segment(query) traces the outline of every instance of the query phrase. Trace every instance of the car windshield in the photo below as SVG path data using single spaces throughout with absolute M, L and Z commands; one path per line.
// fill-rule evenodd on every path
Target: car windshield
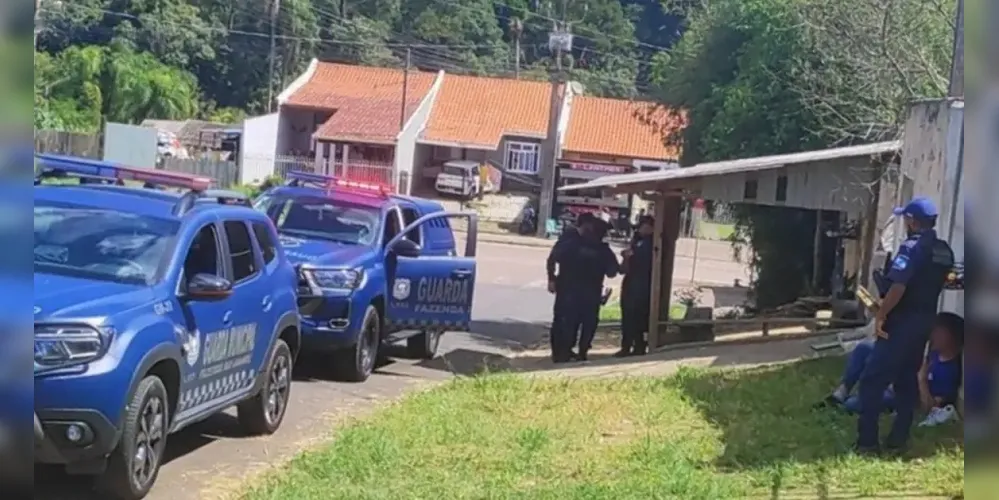
M 442 170 L 445 174 L 463 177 L 468 175 L 469 170 L 463 167 L 451 166 L 445 165 Z
M 74 205 L 66 205 L 36 200 L 34 207 L 34 267 L 37 272 L 133 284 L 151 284 L 173 237 L 179 229 L 179 222 L 105 209 Z
M 376 237 L 380 211 L 376 208 L 344 203 L 320 197 L 276 197 L 265 194 L 256 201 L 255 208 L 267 214 L 275 224 L 279 233 L 291 236 L 310 239 L 319 239 L 350 244 L 368 245 L 373 244 Z

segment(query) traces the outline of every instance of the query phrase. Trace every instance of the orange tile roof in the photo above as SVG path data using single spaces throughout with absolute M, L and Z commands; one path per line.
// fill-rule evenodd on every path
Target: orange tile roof
M 317 130 L 315 138 L 324 139 L 353 140 L 364 142 L 394 143 L 400 128 L 404 74 L 403 70 L 319 62 L 311 78 L 288 98 L 286 105 L 335 111 L 332 117 Z M 414 113 L 416 108 L 431 88 L 437 75 L 429 72 L 410 71 L 407 90 L 407 119 Z
M 496 78 L 453 75 L 446 74 L 421 140 L 492 149 L 498 148 L 503 135 L 542 137 L 547 135 L 550 107 L 551 84 L 544 82 Z
M 684 118 L 653 103 L 586 96 L 575 96 L 572 101 L 569 122 L 562 150 L 580 153 L 597 154 L 627 158 L 658 160 L 677 160 L 680 151 L 678 147 L 666 145 L 666 138 L 683 126 Z

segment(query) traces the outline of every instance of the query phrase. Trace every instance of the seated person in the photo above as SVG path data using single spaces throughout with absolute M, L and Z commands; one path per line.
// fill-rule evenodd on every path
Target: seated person
M 994 332 L 976 332 L 969 336 L 964 375 L 964 399 L 963 406 L 960 410 L 965 419 L 965 427 L 966 437 L 978 438 L 982 436 L 988 428 L 994 408 L 995 376 L 994 367 L 996 340 Z
M 931 335 L 930 346 L 919 374 L 920 399 L 926 411 L 956 405 L 962 375 L 962 352 L 964 337 L 964 321 L 961 316 L 948 312 L 938 313 Z M 869 339 L 860 343 L 849 356 L 841 383 L 819 406 L 839 406 L 853 413 L 859 412 L 860 407 L 859 397 L 850 393 L 859 380 L 874 348 L 875 339 Z M 893 411 L 895 395 L 890 386 L 884 393 L 884 404 L 886 411 Z

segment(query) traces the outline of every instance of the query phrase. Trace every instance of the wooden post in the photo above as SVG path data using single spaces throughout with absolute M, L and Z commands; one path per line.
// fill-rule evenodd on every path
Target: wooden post
M 660 345 L 660 311 L 661 273 L 663 244 L 662 246 L 665 217 L 665 196 L 659 192 L 653 199 L 654 229 L 653 240 L 653 254 L 649 312 L 648 340 L 650 349 L 654 349 Z
M 815 209 L 815 229 L 813 235 L 812 277 L 811 278 L 811 285 L 813 290 L 818 290 L 821 274 L 820 264 L 822 252 L 822 233 L 823 211 L 820 209 Z
M 650 348 L 656 348 L 666 343 L 660 324 L 668 317 L 672 295 L 672 286 L 677 239 L 680 231 L 681 197 L 674 195 L 659 194 L 655 201 L 655 223 L 652 286 L 650 304 L 650 317 L 649 334 Z

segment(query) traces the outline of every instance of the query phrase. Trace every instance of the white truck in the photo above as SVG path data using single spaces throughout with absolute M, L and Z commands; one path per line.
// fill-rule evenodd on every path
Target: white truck
M 479 162 L 462 160 L 454 160 L 444 163 L 435 180 L 435 190 L 439 193 L 443 194 L 458 195 L 464 198 L 472 198 L 481 193 L 481 166 Z

